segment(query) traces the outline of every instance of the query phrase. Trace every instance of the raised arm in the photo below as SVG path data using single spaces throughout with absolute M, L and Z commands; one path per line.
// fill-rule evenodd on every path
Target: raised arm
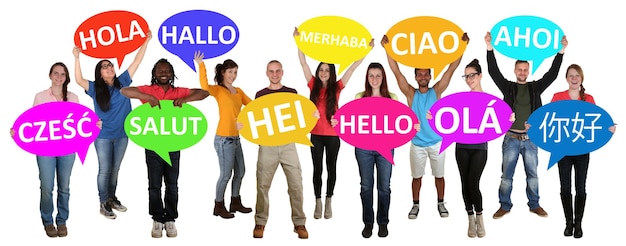
M 487 32 L 484 39 L 486 44 L 487 50 L 487 64 L 488 72 L 490 76 L 494 82 L 501 92 L 504 92 L 506 87 L 510 82 L 503 76 L 497 64 L 492 44 L 491 45 L 492 38 L 491 33 Z
M 132 78 L 135 72 L 138 68 L 145 54 L 147 47 L 148 44 L 152 37 L 151 31 L 147 31 L 147 37 L 145 41 L 140 48 L 133 61 L 127 69 L 130 77 Z
M 79 86 L 81 86 L 86 92 L 89 88 L 89 84 L 88 80 L 84 79 L 80 65 L 80 61 L 79 57 L 80 57 L 81 50 L 78 46 L 73 48 L 73 53 L 75 60 L 75 80 Z
M 205 90 L 201 89 L 190 89 L 190 93 L 188 96 L 181 98 L 175 99 L 173 103 L 175 107 L 176 106 L 181 107 L 182 105 L 183 104 L 188 102 L 202 100 L 209 96 L 209 92 Z
M 351 65 L 344 73 L 344 74 L 341 79 L 345 88 L 349 80 L 356 69 L 362 62 L 363 61 L 365 57 L 364 57 L 360 59 L 351 64 Z M 371 40 L 369 44 L 371 50 L 374 46 L 374 39 L 371 39 Z
M 144 102 L 148 102 L 153 107 L 158 105 L 160 109 L 160 104 L 158 99 L 154 96 L 149 94 L 143 93 L 136 87 L 125 87 L 120 90 L 121 94 L 129 98 L 142 100 L 140 101 Z
M 203 60 L 204 54 L 200 51 L 196 51 L 194 54 L 194 60 L 198 65 L 198 69 L 200 85 L 203 90 L 208 91 L 210 88 L 208 82 L 205 64 L 204 64 Z
M 306 58 L 304 53 L 298 48 L 298 56 L 305 78 L 305 80 L 308 84 L 308 82 L 313 76 L 311 70 L 306 61 Z M 294 28 L 293 36 L 295 37 L 299 36 L 299 33 L 297 27 Z
M 437 95 L 437 98 L 441 98 L 442 93 L 446 90 L 449 85 L 450 82 L 453 74 L 460 64 L 463 54 L 458 58 L 458 59 L 452 62 L 442 76 L 441 80 L 438 81 L 433 87 Z M 467 43 L 469 43 L 469 38 L 467 34 L 468 33 L 464 33 L 461 39 Z
M 387 58 L 390 68 L 394 75 L 397 81 L 398 86 L 407 99 L 409 107 L 416 89 L 409 84 L 405 76 L 401 73 L 397 62 L 389 55 L 385 48 Z M 384 46 L 389 43 L 388 37 L 385 34 L 381 40 L 381 46 L 385 47 Z
M 565 48 L 567 47 L 568 43 L 566 36 L 563 36 L 561 42 L 562 48 L 555 56 L 551 65 L 550 69 L 545 73 L 543 77 L 535 82 L 537 90 L 541 93 L 546 89 L 557 79 L 560 68 L 562 64 L 563 57 Z

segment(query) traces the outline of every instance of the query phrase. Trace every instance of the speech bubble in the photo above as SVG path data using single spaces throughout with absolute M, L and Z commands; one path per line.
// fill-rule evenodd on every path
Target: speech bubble
M 17 145 L 24 150 L 35 155 L 46 156 L 61 156 L 73 153 L 77 153 L 82 164 L 84 163 L 90 144 L 93 143 L 100 133 L 100 129 L 95 125 L 99 119 L 95 112 L 88 108 L 80 104 L 71 102 L 50 102 L 35 106 L 21 114 L 14 123 L 12 128 L 15 132 L 13 138 Z
M 382 97 L 366 97 L 350 101 L 338 109 L 334 116 L 338 123 L 334 128 L 339 137 L 346 142 L 358 148 L 377 151 L 384 157 L 394 165 L 392 150 L 397 147 L 401 146 L 410 141 L 417 133 L 414 128 L 414 124 L 418 124 L 418 119 L 414 112 L 407 106 L 395 100 Z
M 199 51 L 204 52 L 204 59 L 213 58 L 222 55 L 234 48 L 239 39 L 239 30 L 234 21 L 222 14 L 216 12 L 205 10 L 191 10 L 181 12 L 171 16 L 162 23 L 158 32 L 158 38 L 160 43 L 166 50 L 182 59 L 194 72 L 196 71 L 194 63 L 194 52 Z
M 125 120 L 124 125 L 124 129 L 130 140 L 140 146 L 155 152 L 171 166 L 171 162 L 169 152 L 178 151 L 192 146 L 199 142 L 205 135 L 208 127 L 207 120 L 200 110 L 189 104 L 183 104 L 182 107 L 175 107 L 172 100 L 160 100 L 160 107 L 153 107 L 148 103 L 143 104 L 131 111 Z
M 338 74 L 340 74 L 348 68 L 351 63 L 364 57 L 371 51 L 370 43 L 372 36 L 364 26 L 357 22 L 348 18 L 337 16 L 320 16 L 308 20 L 301 24 L 298 28 L 300 35 L 294 37 L 297 45 L 300 50 L 307 55 L 312 58 L 325 63 L 338 64 Z
M 545 59 L 558 53 L 562 47 L 561 40 L 564 34 L 560 27 L 551 21 L 537 16 L 528 16 L 515 16 L 504 19 L 497 23 L 491 30 L 493 48 L 508 57 L 520 60 L 532 61 L 532 69 L 531 74 L 533 74 Z
M 384 47 L 389 55 L 396 61 L 409 67 L 426 69 L 433 68 L 433 79 L 436 79 L 446 66 L 463 55 L 467 45 L 466 41 L 462 41 L 463 31 L 459 26 L 452 22 L 442 18 L 431 16 L 419 16 L 406 19 L 397 23 L 388 30 L 386 34 L 390 42 Z
M 468 144 L 484 143 L 499 137 L 507 132 L 512 125 L 511 118 L 512 110 L 506 102 L 490 94 L 481 92 L 459 92 L 444 97 L 437 101 L 430 109 L 433 118 L 427 121 L 432 129 L 443 138 L 440 150 L 442 152 L 454 142 Z
M 82 49 L 82 53 L 91 57 L 104 59 L 115 58 L 120 68 L 126 55 L 132 52 L 141 46 L 145 41 L 149 27 L 146 21 L 140 16 L 132 12 L 119 10 L 99 13 L 82 22 L 75 32 L 74 37 L 74 45 Z
M 527 121 L 531 126 L 528 131 L 528 135 L 534 144 L 543 149 L 551 153 L 548 165 L 548 170 L 565 156 L 586 154 L 598 149 L 605 145 L 613 135 L 607 128 L 614 125 L 613 119 L 606 111 L 594 104 L 578 100 L 563 100 L 546 104 L 534 111 L 530 116 Z
M 244 107 L 238 116 L 237 122 L 242 123 L 243 127 L 239 132 L 241 136 L 253 143 L 264 146 L 277 146 L 295 142 L 309 146 L 313 146 L 307 136 L 316 124 L 318 119 L 313 115 L 317 109 L 314 103 L 307 98 L 298 94 L 286 92 L 279 92 L 266 95 L 255 99 Z

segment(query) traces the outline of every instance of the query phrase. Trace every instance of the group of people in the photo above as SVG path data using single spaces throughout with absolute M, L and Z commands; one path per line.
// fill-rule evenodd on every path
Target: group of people
M 131 110 L 131 97 L 154 107 L 160 105 L 160 100 L 173 100 L 174 107 L 213 96 L 217 102 L 220 117 L 214 139 L 220 172 L 217 180 L 213 214 L 225 219 L 235 218 L 235 212 L 250 213 L 253 209 L 243 205 L 240 191 L 246 168 L 239 132 L 242 126 L 236 119 L 242 108 L 253 100 L 241 89 L 233 85 L 237 77 L 238 64 L 229 59 L 215 66 L 214 86 L 209 84 L 202 52 L 196 52 L 193 57 L 198 66 L 200 88 L 194 89 L 175 86 L 174 66 L 166 59 L 160 59 L 154 64 L 150 85 L 131 86 L 132 79 L 144 56 L 152 34 L 148 31 L 146 39 L 127 70 L 118 76 L 110 60 L 102 60 L 97 63 L 93 81 L 83 78 L 79 57 L 81 52 L 80 48 L 74 47 L 75 67 L 75 80 L 93 100 L 94 110 L 100 119 L 101 132 L 94 143 L 99 165 L 97 180 L 101 215 L 110 219 L 116 219 L 115 210 L 124 213 L 127 209 L 116 196 L 117 178 L 128 141 L 124 128 L 124 120 Z M 529 62 L 519 60 L 515 64 L 516 81 L 508 81 L 499 70 L 491 43 L 491 36 L 488 32 L 485 38 L 489 74 L 514 112 L 512 128 L 504 135 L 502 147 L 502 175 L 499 190 L 500 207 L 492 217 L 498 219 L 510 212 L 512 205 L 511 198 L 513 177 L 520 154 L 523 161 L 526 174 L 528 205 L 531 212 L 543 217 L 549 215 L 539 204 L 537 168 L 538 164 L 537 147 L 527 135 L 530 126 L 526 122 L 531 113 L 542 106 L 541 95 L 557 78 L 568 41 L 565 36 L 561 41 L 562 49 L 556 55 L 548 72 L 540 80 L 528 81 Z M 337 161 L 341 142 L 333 127 L 338 123 L 333 117 L 338 109 L 340 95 L 364 57 L 349 65 L 339 80 L 334 64 L 320 62 L 313 74 L 303 52 L 298 49 L 298 56 L 310 94 L 310 99 L 316 106 L 319 119 L 310 134 L 315 204 L 313 215 L 314 219 L 332 219 L 332 201 L 337 175 Z M 414 128 L 417 132 L 410 144 L 410 161 L 412 197 L 413 203 L 408 214 L 408 219 L 416 219 L 420 209 L 420 192 L 427 162 L 430 162 L 436 190 L 439 216 L 446 218 L 449 214 L 444 201 L 445 183 L 444 174 L 445 152 L 439 153 L 442 139 L 429 125 L 430 108 L 442 95 L 448 86 L 456 69 L 460 66 L 462 56 L 451 63 L 438 81 L 431 88 L 430 83 L 432 77 L 430 68 L 414 68 L 414 77 L 418 87 L 413 86 L 401 72 L 398 63 L 387 53 L 388 64 L 407 103 L 420 121 Z M 276 146 L 259 146 L 256 169 L 257 191 L 253 237 L 262 239 L 268 218 L 269 208 L 269 190 L 276 171 L 281 164 L 287 180 L 294 230 L 301 239 L 308 238 L 303 202 L 304 198 L 301 165 L 295 143 Z M 362 205 L 363 237 L 370 238 L 376 222 L 379 237 L 386 237 L 388 233 L 391 176 L 393 167 L 389 161 L 376 151 L 356 147 L 355 156 L 361 181 L 360 193 Z M 178 216 L 178 184 L 180 151 L 170 152 L 171 166 L 151 149 L 145 149 L 148 179 L 149 201 L 149 212 L 153 220 L 151 235 L 156 238 L 162 237 L 164 229 L 168 237 L 177 237 L 175 222 Z M 45 231 L 49 237 L 62 237 L 68 235 L 66 223 L 69 212 L 69 182 L 75 154 L 54 157 L 37 156 L 41 189 L 40 212 Z M 487 161 L 488 142 L 476 144 L 456 143 L 455 157 L 460 175 L 462 194 L 468 218 L 467 237 L 482 237 L 486 236 L 480 180 Z M 586 196 L 585 187 L 589 158 L 588 154 L 577 156 L 567 156 L 558 162 L 562 203 L 566 221 L 565 236 L 583 237 L 581 223 L 584 211 Z M 36 95 L 34 105 L 57 101 L 78 102 L 78 96 L 66 89 L 70 81 L 68 68 L 61 62 L 52 65 L 49 74 L 52 86 Z M 398 100 L 397 95 L 389 90 L 386 72 L 382 64 L 372 61 L 365 72 L 364 90 L 355 95 L 355 99 L 367 97 L 382 97 Z M 565 77 L 569 85 L 568 90 L 554 94 L 553 100 L 582 100 L 595 103 L 592 96 L 586 93 L 582 85 L 584 76 L 580 66 L 573 64 L 567 68 Z M 278 92 L 298 93 L 295 89 L 282 85 L 283 71 L 281 61 L 271 60 L 265 70 L 270 84 L 256 93 L 255 98 Z M 471 91 L 482 92 L 482 69 L 477 59 L 473 59 L 464 69 L 462 77 Z M 54 210 L 52 196 L 55 174 L 58 188 L 56 227 L 52 215 Z M 374 177 L 377 177 L 378 211 L 374 217 Z M 572 202 L 571 185 L 571 169 L 575 170 L 575 196 Z M 228 210 L 225 201 L 226 187 L 231 180 L 231 195 Z M 322 195 L 324 161 L 327 172 L 325 200 Z M 380 43 L 384 47 L 390 42 L 384 35 Z M 469 36 L 464 33 L 462 40 L 469 43 Z M 292 35 L 300 35 L 296 27 Z M 161 190 L 165 183 L 164 198 Z M 369 45 L 374 48 L 374 39 Z

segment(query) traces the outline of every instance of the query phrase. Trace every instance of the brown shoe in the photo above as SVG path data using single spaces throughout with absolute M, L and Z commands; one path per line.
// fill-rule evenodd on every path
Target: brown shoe
M 252 209 L 248 207 L 244 207 L 241 201 L 241 196 L 236 196 L 238 197 L 231 197 L 230 209 L 230 213 L 240 212 L 243 213 L 248 213 L 252 212 Z
M 530 210 L 530 212 L 534 213 L 541 217 L 547 217 L 548 215 L 548 214 L 542 207 L 538 207 L 538 208 Z
M 253 238 L 263 238 L 264 230 L 265 225 L 255 225 L 255 227 L 253 231 Z
M 303 239 L 308 239 L 308 233 L 304 225 L 298 225 L 294 227 L 294 232 L 296 232 L 298 234 L 298 238 Z
M 46 233 L 48 237 L 56 237 L 58 236 L 58 232 L 54 225 L 50 224 L 51 225 L 46 225 L 44 228 Z
M 494 219 L 498 219 L 509 213 L 510 211 L 505 210 L 501 208 L 500 208 L 494 213 L 493 217 Z
M 65 224 L 61 224 L 63 225 L 58 225 L 58 235 L 59 237 L 63 237 L 67 236 L 68 233 L 67 228 Z
M 222 202 L 219 202 L 215 201 L 215 205 L 213 215 L 218 216 L 219 216 L 226 219 L 233 218 L 235 214 L 231 214 L 228 210 L 226 210 L 223 200 Z

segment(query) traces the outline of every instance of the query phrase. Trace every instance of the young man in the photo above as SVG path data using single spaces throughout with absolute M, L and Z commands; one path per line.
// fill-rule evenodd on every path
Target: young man
M 255 226 L 253 233 L 253 238 L 262 238 L 268 218 L 269 206 L 269 190 L 275 173 L 280 163 L 286 176 L 292 213 L 292 221 L 294 225 L 294 230 L 300 239 L 308 239 L 308 233 L 305 227 L 306 217 L 303 208 L 303 190 L 301 168 L 295 143 L 290 143 L 279 146 L 259 146 L 257 166 L 257 198 L 255 220 Z M 282 65 L 279 61 L 273 60 L 268 63 L 267 67 L 266 74 L 270 82 L 269 86 L 257 92 L 255 98 L 258 98 L 265 95 L 278 92 L 288 92 L 297 94 L 297 90 L 282 85 L 281 81 L 283 74 Z
M 528 204 L 531 212 L 543 217 L 548 217 L 547 213 L 539 204 L 539 194 L 537 169 L 538 163 L 537 146 L 528 138 L 526 120 L 538 108 L 542 106 L 541 95 L 556 79 L 562 62 L 564 51 L 568 43 L 564 35 L 561 41 L 562 48 L 555 57 L 551 66 L 547 73 L 539 80 L 528 82 L 529 68 L 529 62 L 520 60 L 516 61 L 514 72 L 516 76 L 516 82 L 507 80 L 501 73 L 498 67 L 491 42 L 492 36 L 488 31 L 485 37 L 487 49 L 487 61 L 489 74 L 503 95 L 503 99 L 511 108 L 515 114 L 515 120 L 509 131 L 505 134 L 502 147 L 502 170 L 501 183 L 499 187 L 499 195 L 500 207 L 493 216 L 494 220 L 500 218 L 509 212 L 513 205 L 511 199 L 513 178 L 519 155 L 522 155 L 526 176 Z
M 442 94 L 448 86 L 454 72 L 459 66 L 462 56 L 450 64 L 440 80 L 431 87 L 429 85 L 431 78 L 431 69 L 415 68 L 415 79 L 418 84 L 418 89 L 409 84 L 406 78 L 400 71 L 398 64 L 392 57 L 387 54 L 387 59 L 400 89 L 407 99 L 408 106 L 414 111 L 420 122 L 420 131 L 413 137 L 410 149 L 410 157 L 411 173 L 413 178 L 412 183 L 412 189 L 413 205 L 408 215 L 408 219 L 416 219 L 419 211 L 419 203 L 422 178 L 425 173 L 426 159 L 430 159 L 432 174 L 435 178 L 435 183 L 437 194 L 439 215 L 443 218 L 448 217 L 448 212 L 444 204 L 444 195 L 445 185 L 444 174 L 445 152 L 439 153 L 441 145 L 442 138 L 432 130 L 427 120 L 428 111 L 435 102 L 440 99 Z M 386 35 L 380 40 L 383 47 L 390 41 Z M 469 38 L 465 32 L 461 40 L 469 43 Z
M 180 151 L 169 152 L 171 162 L 171 166 L 154 151 L 147 149 L 145 151 L 148 174 L 149 186 L 149 214 L 152 215 L 153 223 L 151 234 L 153 238 L 158 238 L 162 237 L 162 230 L 165 229 L 168 237 L 177 237 L 177 231 L 174 222 L 178 215 L 177 207 L 178 199 L 178 189 L 177 182 L 179 175 L 179 169 Z M 208 92 L 201 89 L 191 89 L 179 87 L 174 87 L 174 79 L 176 78 L 173 67 L 166 59 L 160 59 L 155 65 L 152 71 L 151 85 L 147 85 L 136 87 L 127 87 L 122 89 L 121 92 L 125 97 L 140 99 L 142 103 L 149 103 L 152 107 L 156 106 L 160 107 L 160 100 L 174 100 L 173 105 L 180 107 L 185 103 L 192 101 L 201 100 L 209 96 Z M 165 200 L 163 201 L 161 197 L 161 192 L 162 180 L 165 180 Z

